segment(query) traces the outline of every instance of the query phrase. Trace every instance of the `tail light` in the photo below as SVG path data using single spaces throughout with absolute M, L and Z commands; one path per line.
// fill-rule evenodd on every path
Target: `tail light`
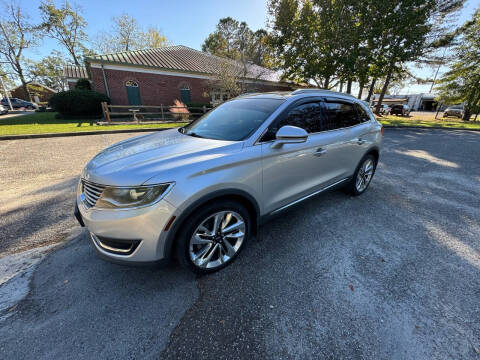
M 383 125 L 381 128 L 381 135 L 384 136 L 385 129 Z

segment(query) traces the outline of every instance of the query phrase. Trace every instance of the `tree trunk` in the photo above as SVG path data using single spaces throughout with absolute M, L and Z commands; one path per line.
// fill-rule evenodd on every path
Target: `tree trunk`
M 380 95 L 375 109 L 375 114 L 379 115 L 380 113 L 380 108 L 384 98 L 385 94 L 388 89 L 389 83 L 390 82 L 393 70 L 393 66 L 390 66 L 387 75 L 385 79 L 385 83 L 384 84 Z
M 22 85 L 22 88 L 24 92 L 28 97 L 28 99 L 31 103 L 32 99 L 30 92 L 29 94 L 27 83 L 23 75 L 23 72 L 20 70 L 18 74 L 20 80 Z
M 369 89 L 368 95 L 366 99 L 367 102 L 370 102 L 371 98 L 373 94 L 374 89 L 376 81 L 377 81 L 377 78 L 373 78 Z
M 352 82 L 352 81 L 350 78 L 347 82 L 347 91 L 345 91 L 349 94 L 351 94 Z
M 472 89 L 471 94 L 470 94 L 466 103 L 465 110 L 463 118 L 463 121 L 469 121 L 470 119 L 472 109 L 478 101 L 478 99 L 476 96 L 476 90 L 480 84 L 480 79 L 478 79 Z
M 478 115 L 480 111 L 480 91 L 479 93 L 475 101 L 474 100 L 473 108 L 474 108 L 476 113 L 473 121 L 476 122 L 477 120 Z
M 364 86 L 364 82 L 363 81 L 359 83 L 359 92 L 357 98 L 361 100 L 362 95 Z
M 324 85 L 324 89 L 327 89 L 328 91 L 328 88 L 330 80 L 330 76 L 328 76 L 325 78 Z
M 440 103 L 439 106 L 437 103 L 437 109 L 435 117 L 436 120 L 438 115 L 438 114 L 443 104 L 444 103 Z
M 342 79 L 340 82 L 340 85 L 339 92 L 343 92 L 343 89 L 344 83 Z
M 73 59 L 76 66 L 80 66 L 80 64 L 74 52 L 72 50 L 71 54 Z

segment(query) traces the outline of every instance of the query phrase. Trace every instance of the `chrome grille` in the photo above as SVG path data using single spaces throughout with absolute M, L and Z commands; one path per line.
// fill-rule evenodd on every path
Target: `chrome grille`
M 82 192 L 84 196 L 85 200 L 85 201 L 89 207 L 93 207 L 96 203 L 105 188 L 105 186 L 93 183 L 87 181 L 82 179 Z

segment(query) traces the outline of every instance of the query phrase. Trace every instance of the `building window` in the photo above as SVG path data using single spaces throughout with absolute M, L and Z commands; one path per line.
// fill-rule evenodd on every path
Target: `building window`
M 188 85 L 183 85 L 180 90 L 180 98 L 182 102 L 182 103 L 186 104 L 191 102 L 191 94 L 190 89 Z
M 228 100 L 230 97 L 228 93 L 225 90 L 221 89 L 214 89 L 210 91 L 211 99 L 211 103 L 215 105 L 217 105 Z
M 141 105 L 141 99 L 140 94 L 139 87 L 137 82 L 133 80 L 127 80 L 125 84 L 127 93 L 128 103 L 130 105 Z

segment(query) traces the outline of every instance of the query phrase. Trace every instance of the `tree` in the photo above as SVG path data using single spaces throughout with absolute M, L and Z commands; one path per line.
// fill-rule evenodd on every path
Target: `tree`
M 220 63 L 219 68 L 216 72 L 215 76 L 208 81 L 207 87 L 209 92 L 216 91 L 214 90 L 220 89 L 224 91 L 228 98 L 236 96 L 242 93 L 242 87 L 239 81 L 239 77 L 242 75 L 238 68 L 234 66 L 229 60 L 225 60 Z
M 209 34 L 202 47 L 202 51 L 210 53 L 215 55 L 232 59 L 235 59 L 239 57 L 238 48 L 238 33 L 240 25 L 238 21 L 230 17 L 226 17 L 219 20 L 214 33 Z
M 83 44 L 87 39 L 87 35 L 84 31 L 87 25 L 87 23 L 80 13 L 79 6 L 73 6 L 66 0 L 59 9 L 52 0 L 44 0 L 39 7 L 42 18 L 42 22 L 41 26 L 47 36 L 57 40 L 67 51 L 72 58 L 73 62 L 78 66 L 80 65 L 80 56 L 86 52 L 86 48 Z
M 249 28 L 247 22 L 240 22 L 230 17 L 226 17 L 219 20 L 215 31 L 206 38 L 202 46 L 202 51 L 218 56 L 227 58 L 241 62 L 245 66 L 250 63 L 265 67 L 269 67 L 272 63 L 270 46 L 267 41 L 268 34 L 266 30 L 260 29 L 254 32 Z
M 75 89 L 80 90 L 92 90 L 92 88 L 91 84 L 89 80 L 85 78 L 80 78 L 82 79 L 78 79 L 75 85 Z
M 439 93 L 437 100 L 444 103 L 464 103 L 464 121 L 469 120 L 473 110 L 477 111 L 480 104 L 480 10 L 478 8 L 468 26 L 463 26 L 461 34 L 460 40 L 454 49 L 455 59 L 450 68 L 437 83 L 441 86 L 438 87 Z
M 113 26 L 111 31 L 104 32 L 100 32 L 97 36 L 95 43 L 96 49 L 101 53 L 109 53 L 136 50 L 166 46 L 168 42 L 166 38 L 161 32 L 160 30 L 154 27 L 149 27 L 145 32 L 136 19 L 127 14 L 123 14 L 120 16 L 112 18 Z
M 403 65 L 409 61 L 414 61 L 420 58 L 428 50 L 429 46 L 428 36 L 435 27 L 433 19 L 440 14 L 451 11 L 453 7 L 445 5 L 455 2 L 450 0 L 410 0 L 406 1 L 398 0 L 393 0 L 379 5 L 385 8 L 385 16 L 381 23 L 384 28 L 384 36 L 382 36 L 380 43 L 382 47 L 381 55 L 385 70 L 385 82 L 383 87 L 377 104 L 376 113 L 378 114 L 385 94 L 391 81 L 395 74 L 401 74 Z M 395 14 L 395 16 L 387 16 L 390 14 Z
M 54 50 L 50 55 L 44 58 L 40 61 L 34 64 L 31 70 L 33 80 L 37 82 L 59 91 L 63 91 L 65 86 L 63 78 L 63 71 L 64 67 L 67 63 L 62 54 L 58 51 Z
M 140 43 L 143 48 L 156 48 L 163 47 L 168 45 L 168 42 L 166 38 L 159 29 L 156 28 L 151 26 L 147 30 L 147 31 L 141 33 L 142 38 Z
M 21 83 L 24 93 L 28 95 L 31 101 L 31 97 L 27 85 L 27 66 L 28 61 L 24 56 L 24 50 L 37 46 L 38 40 L 38 28 L 31 23 L 27 14 L 16 4 L 12 1 L 6 5 L 3 12 L 4 16 L 0 20 L 0 55 L 9 66 L 15 76 Z
M 330 89 L 334 81 L 342 83 L 347 80 L 347 91 L 350 91 L 352 82 L 355 78 L 355 69 L 360 63 L 368 65 L 366 60 L 358 61 L 361 47 L 366 45 L 367 24 L 374 23 L 370 18 L 361 12 L 369 9 L 361 2 L 342 0 L 270 0 L 269 7 L 270 22 L 272 30 L 270 37 L 270 43 L 274 49 L 279 65 L 286 70 L 286 76 L 292 80 L 309 83 L 314 82 L 319 87 Z M 369 55 L 366 50 L 362 54 Z
M 346 82 L 349 94 L 354 81 L 360 83 L 358 97 L 362 96 L 364 87 L 370 82 L 368 98 L 370 99 L 378 78 L 384 80 L 378 110 L 393 77 L 401 76 L 407 62 L 414 61 L 426 53 L 426 48 L 430 41 L 427 37 L 435 27 L 435 19 L 456 10 L 465 0 L 367 0 L 360 1 L 345 0 L 270 0 L 269 7 L 270 25 L 272 29 L 270 40 L 279 63 L 290 79 L 310 83 L 314 82 L 319 87 L 330 89 L 339 83 L 341 90 Z
M 137 44 L 139 41 L 140 27 L 136 19 L 126 14 L 124 14 L 118 17 L 113 17 L 114 27 L 114 40 L 120 48 L 119 52 L 120 51 L 128 51 L 137 48 Z

